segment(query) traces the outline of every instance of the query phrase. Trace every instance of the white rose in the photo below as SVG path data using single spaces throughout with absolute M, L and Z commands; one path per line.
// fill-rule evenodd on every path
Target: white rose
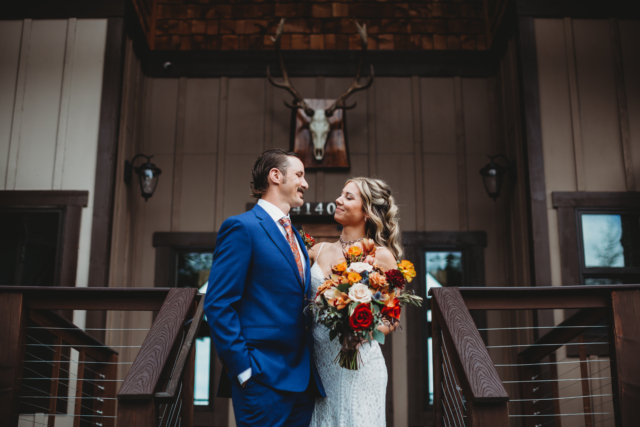
M 365 262 L 354 262 L 347 268 L 347 272 L 355 272 L 360 274 L 364 271 L 371 272 L 373 268 L 374 267 L 370 264 Z
M 353 301 L 357 301 L 363 303 L 369 303 L 372 298 L 372 294 L 367 285 L 360 283 L 352 285 L 349 291 L 349 298 Z

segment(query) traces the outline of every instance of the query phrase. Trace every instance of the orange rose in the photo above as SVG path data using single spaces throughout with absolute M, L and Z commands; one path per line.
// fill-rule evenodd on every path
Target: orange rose
M 332 272 L 336 274 L 340 274 L 346 271 L 347 267 L 347 265 L 346 260 L 342 259 L 340 262 L 332 267 Z
M 362 254 L 362 250 L 360 247 L 356 246 L 351 246 L 348 250 L 348 254 L 356 257 L 361 255 Z
M 335 289 L 334 294 L 335 298 L 333 300 L 333 304 L 338 310 L 342 310 L 343 309 L 351 303 L 351 301 L 349 298 L 348 294 L 339 291 L 339 290 Z
M 361 279 L 362 281 L 362 277 L 360 274 L 353 272 L 351 272 L 347 274 L 347 280 L 351 283 L 358 283 Z
M 374 272 L 370 273 L 369 276 L 369 282 L 371 286 L 375 289 L 377 289 L 381 286 L 387 285 L 386 284 L 386 278 L 384 275 L 374 271 Z
M 368 255 L 374 256 L 376 251 L 375 242 L 371 239 L 365 239 L 362 241 L 362 245 L 364 253 Z

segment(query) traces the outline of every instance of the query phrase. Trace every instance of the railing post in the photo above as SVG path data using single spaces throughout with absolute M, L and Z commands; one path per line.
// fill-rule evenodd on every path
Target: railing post
M 435 312 L 440 310 L 435 302 L 432 305 L 432 352 L 434 395 L 434 425 L 437 427 L 443 427 L 443 401 L 442 390 L 440 386 L 442 379 L 442 369 L 443 363 L 441 350 L 442 346 L 442 335 L 441 328 L 438 321 L 440 314 Z
M 612 324 L 614 341 L 610 339 L 612 352 L 610 360 L 613 377 L 614 402 L 616 426 L 628 427 L 637 426 L 640 419 L 640 365 L 637 358 L 640 353 L 640 290 L 621 290 L 612 292 Z
M 14 427 L 18 425 L 18 395 L 21 385 L 21 377 L 23 369 L 24 354 L 26 335 L 27 312 L 22 293 L 0 293 L 0 342 L 0 420 L 6 420 L 9 426 Z
M 158 416 L 155 403 L 152 398 L 148 400 L 118 400 L 118 426 L 135 427 L 158 427 Z
M 194 397 L 194 385 L 195 363 L 195 345 L 193 345 L 190 351 L 184 371 L 183 376 L 183 381 L 182 388 L 183 386 L 181 413 L 181 421 L 180 425 L 186 427 L 193 427 L 194 407 L 193 408 Z

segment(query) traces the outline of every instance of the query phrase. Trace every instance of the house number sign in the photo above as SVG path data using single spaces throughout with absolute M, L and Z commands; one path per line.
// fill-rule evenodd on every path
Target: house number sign
M 334 215 L 336 210 L 336 206 L 335 202 L 321 202 L 311 203 L 307 202 L 301 207 L 292 208 L 290 212 L 291 216 L 303 216 L 312 215 L 316 216 L 321 215 Z

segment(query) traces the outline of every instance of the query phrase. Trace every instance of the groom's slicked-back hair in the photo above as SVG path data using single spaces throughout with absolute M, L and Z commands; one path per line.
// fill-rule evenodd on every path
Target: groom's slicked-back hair
M 286 173 L 288 165 L 288 157 L 292 157 L 301 158 L 294 152 L 288 151 L 277 148 L 263 152 L 258 158 L 255 163 L 252 171 L 251 196 L 257 199 L 261 199 L 262 195 L 266 193 L 269 185 L 269 181 L 268 179 L 269 173 L 274 167 L 286 176 Z

